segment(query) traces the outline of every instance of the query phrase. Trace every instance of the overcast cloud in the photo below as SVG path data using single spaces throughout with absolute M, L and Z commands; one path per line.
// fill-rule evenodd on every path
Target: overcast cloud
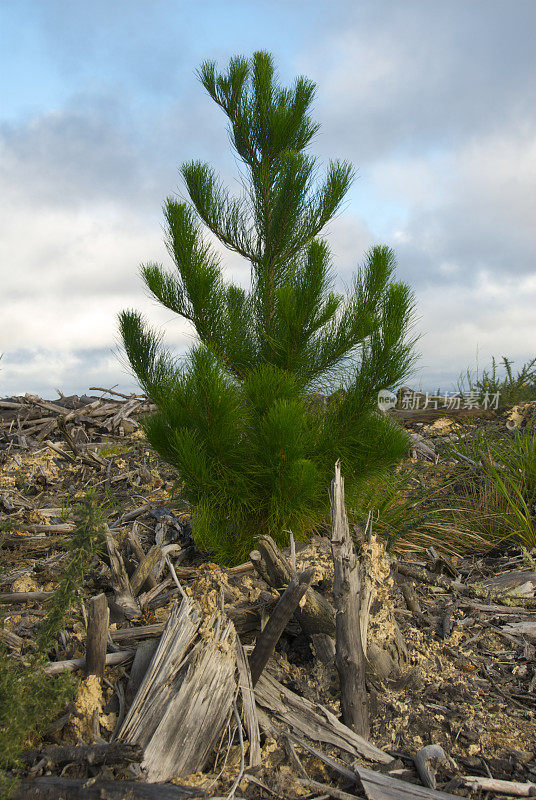
M 168 343 L 183 352 L 194 336 L 186 325 L 146 297 L 136 269 L 145 261 L 170 262 L 162 240 L 162 204 L 166 196 L 179 190 L 178 166 L 194 156 L 211 161 L 231 187 L 238 187 L 235 164 L 228 147 L 225 120 L 194 77 L 202 59 L 216 58 L 223 69 L 229 56 L 264 48 L 274 53 L 284 82 L 304 73 L 319 84 L 314 113 L 322 126 L 313 149 L 323 159 L 346 158 L 356 165 L 358 176 L 341 215 L 329 226 L 329 239 L 341 284 L 349 279 L 367 247 L 376 242 L 392 245 L 399 259 L 398 275 L 416 290 L 421 359 L 414 382 L 426 388 L 451 389 L 459 373 L 475 363 L 477 348 L 481 367 L 493 356 L 508 355 L 520 363 L 536 355 L 536 241 L 534 232 L 536 180 L 536 4 L 531 0 L 417 0 L 309 1 L 295 0 L 180 2 L 169 0 L 99 0 L 87 3 L 0 0 L 0 192 L 3 199 L 0 221 L 0 257 L 3 298 L 0 320 L 0 395 L 36 392 L 53 398 L 55 390 L 82 393 L 92 385 L 117 385 L 126 392 L 137 388 L 117 353 L 117 313 L 124 307 L 139 307 L 156 325 L 165 325 Z M 226 259 L 231 277 L 246 282 L 248 265 L 233 255 Z

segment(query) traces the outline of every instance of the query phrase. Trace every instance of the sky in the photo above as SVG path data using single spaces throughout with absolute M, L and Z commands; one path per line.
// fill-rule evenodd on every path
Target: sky
M 397 278 L 408 283 L 415 292 L 419 362 L 409 384 L 420 389 L 453 391 L 460 372 L 485 368 L 494 356 L 508 356 L 517 367 L 536 355 L 536 2 L 529 0 L 190 0 L 0 0 L 0 260 L 2 300 L 0 318 L 0 397 L 31 392 L 53 399 L 60 392 L 83 394 L 93 385 L 135 392 L 138 387 L 121 354 L 116 315 L 124 308 L 137 308 L 164 331 L 167 344 L 181 354 L 196 340 L 189 326 L 148 297 L 139 275 L 139 265 L 153 260 L 172 268 L 164 243 L 162 205 L 168 195 L 186 196 L 177 171 L 182 162 L 196 158 L 211 163 L 231 189 L 239 188 L 237 166 L 229 147 L 225 117 L 199 84 L 195 71 L 204 59 L 213 59 L 223 71 L 230 57 L 265 49 L 273 53 L 283 84 L 303 74 L 318 84 L 313 114 L 321 126 L 311 150 L 324 165 L 330 158 L 350 160 L 358 175 L 340 212 L 326 231 L 340 287 L 349 284 L 368 247 L 387 244 L 397 253 Z M 247 284 L 250 267 L 239 256 L 225 254 L 227 277 Z

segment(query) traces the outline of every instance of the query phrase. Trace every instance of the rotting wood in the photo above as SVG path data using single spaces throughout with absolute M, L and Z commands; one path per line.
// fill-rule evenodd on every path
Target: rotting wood
M 329 602 L 311 587 L 306 591 L 304 603 L 296 611 L 296 618 L 305 633 L 325 633 L 333 637 L 335 636 L 335 611 Z M 258 542 L 258 551 L 261 556 L 263 564 L 261 578 L 265 573 L 269 578 L 269 583 L 275 590 L 280 590 L 289 584 L 294 574 L 290 563 L 279 550 L 273 539 L 269 536 L 260 536 Z M 257 568 L 255 560 L 252 564 Z
M 427 788 L 403 781 L 394 777 L 365 768 L 354 764 L 355 771 L 360 780 L 364 792 L 368 800 L 459 800 L 459 796 L 454 795 L 433 789 Z
M 141 762 L 143 754 L 142 750 L 139 746 L 118 742 L 108 744 L 86 745 L 51 745 L 39 750 L 26 750 L 21 755 L 21 760 L 27 763 L 33 763 L 45 759 L 47 769 L 70 763 L 74 764 L 97 765 Z
M 207 627 L 208 637 L 202 639 L 189 656 L 184 667 L 185 675 L 166 708 L 155 732 L 145 749 L 143 765 L 149 781 L 161 781 L 201 771 L 228 721 L 236 687 L 235 676 L 236 662 L 234 642 L 234 628 L 231 622 L 226 624 L 216 615 L 212 625 Z
M 536 797 L 536 783 L 530 782 L 525 783 L 516 781 L 510 781 L 478 776 L 461 776 L 462 785 L 472 790 L 478 790 L 481 792 L 490 792 L 515 797 Z
M 345 509 L 344 490 L 344 479 L 341 475 L 340 461 L 336 461 L 335 475 L 331 485 L 331 541 L 334 565 L 334 577 L 333 592 L 337 609 L 336 620 L 336 650 L 335 663 L 339 676 L 341 691 L 341 705 L 343 720 L 346 725 L 365 738 L 369 735 L 370 728 L 367 695 L 365 681 L 365 659 L 361 635 L 360 611 L 361 607 L 361 587 L 360 566 L 351 538 Z
M 106 656 L 109 619 L 109 610 L 106 595 L 102 593 L 92 598 L 91 597 L 88 621 L 86 647 L 86 671 L 87 675 L 95 675 L 99 678 L 103 678 L 106 661 Z
M 260 734 L 251 673 L 249 667 L 248 660 L 243 646 L 237 635 L 236 640 L 236 658 L 239 677 L 239 684 L 242 697 L 242 705 L 249 742 L 249 768 L 255 768 L 261 764 L 261 757 Z
M 56 675 L 66 671 L 74 671 L 78 669 L 85 669 L 86 665 L 86 658 L 77 658 L 60 661 L 48 662 L 43 668 L 45 673 L 49 675 Z M 116 666 L 128 663 L 133 659 L 135 652 L 131 650 L 126 650 L 113 653 L 106 654 L 106 666 Z
M 157 649 L 119 733 L 119 739 L 145 747 L 156 729 L 173 692 L 173 682 L 177 680 L 179 669 L 187 652 L 194 640 L 201 622 L 201 616 L 198 608 L 191 601 L 183 600 L 180 606 L 176 604 L 172 609 L 162 635 Z
M 123 609 L 126 616 L 131 618 L 140 614 L 139 606 L 134 598 L 122 556 L 117 546 L 113 536 L 108 526 L 105 526 L 106 543 L 113 579 L 113 585 L 116 603 Z
M 217 613 L 204 625 L 203 635 L 186 655 L 196 637 L 201 621 L 201 615 L 196 605 L 185 595 L 179 609 L 173 609 L 157 649 L 119 734 L 120 739 L 141 745 L 144 749 L 143 767 L 149 781 L 154 782 L 176 778 L 202 769 L 223 728 L 227 724 L 236 687 L 235 678 L 236 662 L 233 625 Z
M 268 621 L 259 635 L 249 661 L 253 686 L 256 684 L 264 668 L 274 652 L 280 637 L 310 585 L 314 576 L 314 570 L 310 569 L 293 576 L 289 584 L 269 617 Z
M 139 566 L 145 558 L 146 554 L 142 546 L 137 533 L 139 523 L 135 520 L 133 520 L 131 528 L 127 535 L 129 543 L 132 549 L 132 550 L 138 561 Z M 143 585 L 149 589 L 155 588 L 158 584 L 158 583 L 154 576 L 149 573 Z M 137 591 L 136 595 L 140 593 Z
M 420 749 L 414 756 L 414 760 L 417 771 L 422 782 L 426 787 L 436 789 L 436 777 L 430 763 L 433 760 L 446 761 L 447 757 L 442 747 L 436 744 L 431 744 Z
M 158 545 L 153 545 L 143 559 L 138 565 L 134 573 L 130 579 L 130 585 L 133 596 L 137 596 L 154 569 L 163 558 L 162 548 Z M 153 581 L 153 586 L 156 584 Z
M 0 593 L 0 604 L 20 604 L 38 602 L 46 600 L 53 596 L 54 592 L 50 591 L 30 591 L 26 592 L 20 592 Z
M 13 800 L 104 800 L 126 800 L 178 800 L 184 798 L 204 798 L 207 794 L 199 789 L 168 784 L 150 784 L 132 781 L 92 780 L 50 776 L 29 780 L 25 780 L 20 783 L 12 796 Z
M 154 639 L 144 639 L 138 645 L 131 668 L 125 694 L 126 702 L 131 705 L 147 671 L 158 646 L 158 642 Z
M 341 722 L 325 707 L 300 696 L 278 682 L 266 669 L 255 686 L 255 696 L 258 704 L 269 711 L 286 726 L 314 741 L 331 745 L 356 758 L 360 756 L 381 763 L 389 763 L 393 760 L 391 756 L 381 750 Z

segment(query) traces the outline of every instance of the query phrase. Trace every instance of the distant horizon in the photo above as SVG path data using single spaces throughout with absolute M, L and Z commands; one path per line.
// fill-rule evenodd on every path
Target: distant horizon
M 8 394 L 2 393 L 0 399 L 28 394 L 36 395 L 45 400 L 52 401 L 59 399 L 58 389 L 65 397 L 89 395 L 91 386 L 98 386 L 105 390 L 113 390 L 128 396 L 135 394 L 144 394 L 133 378 L 129 381 L 125 380 L 109 385 L 97 380 L 92 381 L 83 389 L 78 385 L 67 384 L 68 390 L 61 386 L 54 387 L 52 391 L 50 386 L 44 386 L 33 388 L 24 387 L 22 391 L 13 391 Z M 447 393 L 450 397 L 459 391 L 458 383 L 466 374 L 468 368 L 476 375 L 476 364 L 473 369 L 466 367 L 453 377 L 445 378 L 444 382 L 423 384 L 421 379 L 414 379 L 410 376 L 395 387 L 395 391 L 404 386 L 409 387 L 412 391 L 426 393 L 432 396 L 440 395 Z M 530 359 L 514 361 L 513 366 L 514 374 Z M 480 376 L 483 369 L 491 368 L 491 362 L 488 364 L 478 363 Z M 497 370 L 500 378 L 505 374 L 504 369 L 500 363 Z M 2 366 L 3 358 L 0 362 L 0 387 L 2 386 L 1 379 Z M 46 396 L 46 391 L 50 391 L 50 396 Z

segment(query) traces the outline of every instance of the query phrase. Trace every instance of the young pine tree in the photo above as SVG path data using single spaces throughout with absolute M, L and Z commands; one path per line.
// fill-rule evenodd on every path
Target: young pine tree
M 377 391 L 395 386 L 406 375 L 413 360 L 412 346 L 406 337 L 414 306 L 408 286 L 393 281 L 395 257 L 389 247 L 373 247 L 345 296 L 335 292 L 328 245 L 319 235 L 340 207 L 353 177 L 348 163 L 330 162 L 323 180 L 317 178 L 317 162 L 306 150 L 318 128 L 309 113 L 316 86 L 301 76 L 290 89 L 279 86 L 270 54 L 256 51 L 251 60 L 233 57 L 225 74 L 218 74 L 214 62 L 205 62 L 198 73 L 203 86 L 228 117 L 231 143 L 243 165 L 243 195 L 232 197 L 209 165 L 195 160 L 180 168 L 192 204 L 166 199 L 167 247 L 177 269 L 172 274 L 153 262 L 141 267 L 142 276 L 150 291 L 162 304 L 193 324 L 199 341 L 181 363 L 162 347 L 161 338 L 135 310 L 120 313 L 120 328 L 127 357 L 140 383 L 158 409 L 143 423 L 147 438 L 158 453 L 178 470 L 185 498 L 195 507 L 194 534 L 198 545 L 226 564 L 246 558 L 257 534 L 270 533 L 282 545 L 291 529 L 296 536 L 307 534 L 329 508 L 329 486 L 335 461 L 340 457 L 349 500 L 361 482 L 397 462 L 408 448 L 404 431 L 377 412 Z M 203 237 L 202 224 L 227 248 L 242 255 L 252 266 L 249 292 L 225 279 L 218 254 Z M 318 392 L 332 395 L 325 403 Z

